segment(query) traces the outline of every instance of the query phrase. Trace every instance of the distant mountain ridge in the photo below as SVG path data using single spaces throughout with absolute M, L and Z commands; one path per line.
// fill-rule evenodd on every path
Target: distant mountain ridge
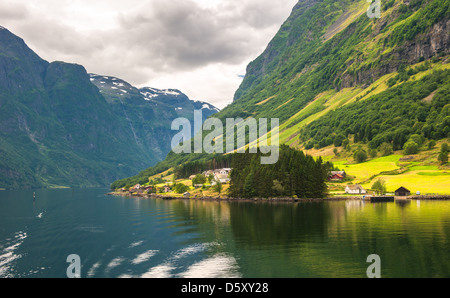
M 150 88 L 139 89 L 124 81 L 117 78 L 88 74 L 84 66 L 62 62 L 48 62 L 42 59 L 26 45 L 24 41 L 3 27 L 0 27 L 0 188 L 61 187 L 90 187 L 105 186 L 116 179 L 127 176 L 154 164 L 163 159 L 170 150 L 171 138 L 176 132 L 171 130 L 171 122 L 178 117 L 193 119 L 193 109 L 203 109 L 204 118 L 217 112 L 217 108 L 207 103 L 193 101 L 181 92 L 176 90 L 161 90 Z
M 175 108 L 176 111 L 181 110 L 184 108 L 191 108 L 204 111 L 209 116 L 213 112 L 218 112 L 221 110 L 210 104 L 205 102 L 194 100 L 190 100 L 186 94 L 176 89 L 160 89 L 149 87 L 138 88 L 119 78 L 110 76 L 105 76 L 89 73 L 90 81 L 99 88 L 101 94 L 104 96 L 108 103 L 124 100 L 131 100 L 139 98 L 145 100 L 150 106 L 155 107 L 159 105 Z

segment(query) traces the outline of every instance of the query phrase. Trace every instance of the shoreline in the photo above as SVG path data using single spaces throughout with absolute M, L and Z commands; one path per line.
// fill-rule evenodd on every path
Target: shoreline
M 325 198 L 314 198 L 306 199 L 290 197 L 257 198 L 237 198 L 214 196 L 215 197 L 204 196 L 200 197 L 196 196 L 187 197 L 153 194 L 134 194 L 118 192 L 111 192 L 106 195 L 136 198 L 146 198 L 168 200 L 185 200 L 208 201 L 217 201 L 240 202 L 294 202 L 292 203 L 301 202 L 313 202 L 338 201 L 363 200 L 363 196 L 329 196 Z M 413 195 L 415 196 L 399 197 L 393 197 L 394 199 L 399 201 L 404 200 L 450 200 L 450 195 Z M 365 196 L 367 201 L 370 202 L 370 196 Z

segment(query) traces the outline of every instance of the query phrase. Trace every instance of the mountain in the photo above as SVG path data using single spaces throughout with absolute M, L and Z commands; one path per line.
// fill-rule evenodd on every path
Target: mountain
M 163 160 L 171 149 L 171 141 L 175 132 L 171 130 L 171 123 L 175 118 L 183 117 L 193 121 L 193 110 L 202 110 L 203 121 L 210 116 L 218 112 L 219 109 L 210 104 L 203 102 L 190 100 L 185 94 L 178 90 L 174 89 L 161 90 L 154 88 L 146 87 L 138 89 L 127 82 L 116 77 L 93 74 L 89 74 L 90 80 L 99 90 L 109 105 L 111 110 L 120 117 L 126 120 L 127 124 L 133 135 L 135 145 L 143 150 L 151 150 L 151 156 L 159 160 Z
M 421 144 L 427 141 L 437 141 L 450 137 L 450 76 L 449 63 L 450 39 L 449 0 L 399 0 L 381 1 L 380 18 L 371 18 L 367 12 L 370 5 L 366 0 L 300 0 L 294 7 L 290 16 L 282 25 L 263 53 L 248 65 L 245 77 L 235 94 L 233 103 L 214 116 L 223 120 L 229 118 L 278 118 L 280 122 L 280 142 L 301 150 L 320 149 L 356 145 L 348 148 L 363 148 L 376 150 L 386 143 L 395 150 L 400 150 L 418 135 Z M 155 174 L 156 169 L 166 169 L 183 163 L 211 159 L 208 155 L 176 155 L 172 152 L 159 166 L 147 170 L 134 177 L 116 182 L 113 186 L 144 180 L 142 175 Z
M 0 27 L 0 188 L 58 187 L 62 186 L 75 187 L 91 187 L 104 186 L 121 177 L 126 177 L 163 159 L 170 150 L 170 138 L 177 132 L 171 131 L 170 122 L 180 116 L 193 119 L 193 108 L 203 108 L 204 118 L 218 111 L 216 108 L 206 103 L 191 101 L 186 95 L 174 90 L 158 90 L 150 88 L 140 90 L 117 78 L 98 80 L 99 76 L 88 74 L 83 66 L 61 62 L 48 62 L 42 59 L 26 45 L 24 41 L 3 27 Z M 115 83 L 125 85 L 120 89 L 113 89 Z M 154 99 L 148 100 L 152 93 Z
M 399 68 L 415 64 L 435 57 L 448 55 L 449 48 L 448 19 L 448 1 L 438 0 L 428 1 L 420 0 L 410 1 L 394 0 L 382 2 L 381 18 L 370 19 L 366 14 L 369 3 L 357 0 L 322 1 L 301 0 L 293 9 L 292 14 L 281 27 L 264 52 L 248 65 L 245 78 L 235 95 L 234 104 L 225 109 L 222 114 L 237 114 L 239 109 L 245 111 L 245 115 L 250 115 L 278 117 L 283 121 L 288 119 L 314 101 L 321 92 L 332 90 L 341 91 L 350 88 L 359 88 L 365 90 L 384 75 L 395 73 Z
M 369 18 L 366 13 L 369 4 L 364 1 L 305 1 L 301 0 L 294 8 L 290 16 L 262 54 L 248 66 L 246 77 L 235 95 L 234 104 L 223 111 L 220 115 L 233 115 L 245 112 L 245 116 L 280 118 L 281 142 L 301 148 L 309 149 L 314 145 L 320 148 L 333 144 L 336 136 L 350 138 L 356 136 L 355 141 L 371 142 L 374 137 L 379 140 L 371 145 L 374 149 L 383 142 L 394 142 L 394 149 L 399 150 L 412 134 L 421 134 L 428 138 L 440 139 L 448 136 L 447 110 L 443 107 L 449 102 L 448 91 L 448 55 L 450 50 L 449 25 L 449 1 L 442 0 L 388 1 L 382 3 L 380 18 Z M 394 132 L 403 125 L 410 129 L 401 132 L 402 138 L 395 147 Z M 433 137 L 422 128 L 440 131 Z M 435 98 L 427 104 L 421 100 L 431 95 Z M 442 71 L 442 74 L 426 79 L 434 71 Z M 384 106 L 383 117 L 378 113 L 371 113 Z M 338 117 L 338 121 L 329 121 Z M 323 123 L 318 129 L 318 122 Z M 351 109 L 352 117 L 348 117 Z

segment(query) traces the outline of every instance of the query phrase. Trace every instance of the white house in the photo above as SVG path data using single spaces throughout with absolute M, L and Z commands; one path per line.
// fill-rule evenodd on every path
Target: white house
M 232 180 L 227 176 L 229 175 L 219 174 L 216 173 L 214 176 L 214 180 L 211 183 L 211 185 L 214 185 L 218 183 L 215 181 L 220 181 L 220 183 L 225 184 L 230 182 Z
M 212 181 L 211 185 L 215 185 L 216 184 L 215 181 L 219 181 L 222 183 L 228 183 L 232 180 L 229 177 L 230 172 L 231 174 L 232 169 L 230 168 L 221 168 L 223 169 L 209 170 L 201 173 L 207 177 L 212 174 L 214 176 L 214 180 Z
M 347 185 L 345 191 L 348 194 L 367 194 L 367 192 L 361 185 L 357 184 L 353 185 Z
M 230 168 L 224 168 L 220 170 L 219 173 L 225 175 L 229 175 L 231 173 L 232 169 Z

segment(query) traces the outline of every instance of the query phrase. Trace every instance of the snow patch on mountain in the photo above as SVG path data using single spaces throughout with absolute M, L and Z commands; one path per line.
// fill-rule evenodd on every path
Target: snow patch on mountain
M 114 85 L 120 87 L 124 87 L 124 84 L 122 83 L 113 82 Z
M 157 97 L 158 95 L 159 94 L 154 94 L 150 92 L 141 92 L 139 93 L 143 96 L 145 100 L 149 101 L 153 98 Z
M 220 109 L 217 108 L 211 105 L 200 101 L 195 101 L 198 103 L 203 103 L 202 108 L 201 106 L 201 110 L 205 110 L 205 109 L 213 111 L 220 112 Z
M 140 95 L 146 101 L 151 101 L 155 106 L 159 100 L 160 101 L 170 105 L 173 104 L 176 112 L 186 108 L 184 104 L 189 102 L 194 103 L 194 108 L 206 111 L 220 112 L 220 110 L 212 105 L 202 101 L 196 100 L 191 100 L 183 93 L 179 90 L 175 89 L 159 89 L 150 87 L 136 88 L 131 85 L 127 82 L 111 76 L 103 76 L 90 73 L 90 80 L 100 88 L 101 93 L 104 89 L 107 94 L 113 90 L 117 90 L 116 96 L 123 96 L 127 93 L 129 98 Z
M 171 95 L 178 96 L 181 94 L 178 92 L 173 90 L 167 89 L 165 90 L 161 90 L 163 91 L 165 95 Z

